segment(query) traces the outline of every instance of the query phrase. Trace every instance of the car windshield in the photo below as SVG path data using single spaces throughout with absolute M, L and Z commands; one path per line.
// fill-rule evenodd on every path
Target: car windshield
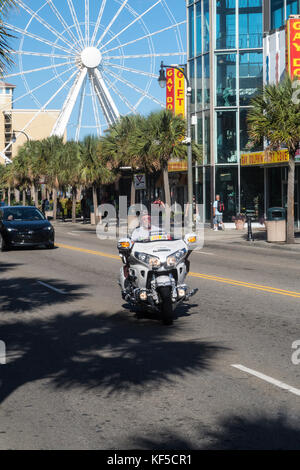
M 16 207 L 12 207 L 10 208 L 4 209 L 3 220 L 6 221 L 38 221 L 46 219 L 38 209 L 30 207 L 26 208 L 26 207 L 22 208 Z

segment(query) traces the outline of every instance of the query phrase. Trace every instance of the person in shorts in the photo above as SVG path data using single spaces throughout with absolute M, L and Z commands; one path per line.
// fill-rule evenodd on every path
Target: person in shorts
M 213 208 L 213 217 L 214 231 L 217 231 L 219 228 L 220 226 L 224 231 L 223 217 L 223 213 L 224 207 L 223 203 L 221 203 L 220 199 L 220 195 L 217 194 L 216 196 L 216 200 L 214 201 Z

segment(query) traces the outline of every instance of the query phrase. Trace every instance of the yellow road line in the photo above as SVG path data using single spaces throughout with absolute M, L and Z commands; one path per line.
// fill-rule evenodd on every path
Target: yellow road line
M 203 279 L 227 284 L 240 287 L 244 287 L 276 294 L 288 296 L 298 298 L 300 298 L 300 292 L 290 291 L 269 286 L 267 286 L 251 283 L 244 281 L 240 281 L 232 279 L 211 275 L 200 273 L 196 273 L 190 272 L 189 276 Z M 56 243 L 56 246 L 66 249 L 99 256 L 117 260 L 121 260 L 119 256 L 105 253 L 100 251 L 91 250 L 63 244 L 59 243 Z
M 103 257 L 120 260 L 120 257 L 116 255 L 108 254 L 103 252 L 86 249 L 72 246 L 58 243 L 55 243 L 56 246 L 70 250 L 77 251 L 89 254 L 91 254 Z

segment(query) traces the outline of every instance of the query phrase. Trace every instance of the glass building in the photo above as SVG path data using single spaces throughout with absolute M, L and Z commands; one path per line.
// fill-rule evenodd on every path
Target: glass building
M 250 152 L 247 148 L 248 139 L 246 118 L 251 100 L 263 86 L 263 33 L 272 29 L 282 27 L 290 14 L 297 14 L 299 10 L 298 0 L 186 0 L 188 25 L 188 70 L 193 92 L 191 113 L 198 118 L 193 120 L 193 139 L 203 147 L 203 164 L 195 168 L 195 192 L 198 202 L 204 204 L 206 221 L 211 221 L 212 205 L 216 194 L 220 194 L 225 206 L 224 221 L 231 222 L 234 215 L 247 209 L 255 209 L 259 217 L 264 215 L 266 207 L 266 167 L 240 167 L 240 153 Z M 258 146 L 254 151 L 263 150 L 262 146 Z

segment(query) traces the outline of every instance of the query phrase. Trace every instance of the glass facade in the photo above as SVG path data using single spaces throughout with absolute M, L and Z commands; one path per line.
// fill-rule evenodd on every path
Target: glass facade
M 202 186 L 196 193 L 202 196 L 198 203 L 204 203 L 206 210 L 206 221 L 211 219 L 212 198 L 216 194 L 220 193 L 225 205 L 224 222 L 231 221 L 232 216 L 241 211 L 241 181 L 240 154 L 247 149 L 248 137 L 246 119 L 251 100 L 263 86 L 263 55 L 262 51 L 263 29 L 263 9 L 262 0 L 196 0 L 188 3 L 189 43 L 188 60 L 190 75 L 195 86 L 195 96 L 192 113 L 197 116 L 197 124 L 193 127 L 195 139 L 203 147 L 203 165 L 198 168 L 198 174 L 202 174 L 204 178 L 197 178 Z M 211 24 L 214 30 L 208 30 Z
M 298 0 L 270 0 L 270 7 L 271 25 L 271 29 L 275 29 L 279 28 L 283 26 L 286 20 L 290 15 L 298 13 Z

